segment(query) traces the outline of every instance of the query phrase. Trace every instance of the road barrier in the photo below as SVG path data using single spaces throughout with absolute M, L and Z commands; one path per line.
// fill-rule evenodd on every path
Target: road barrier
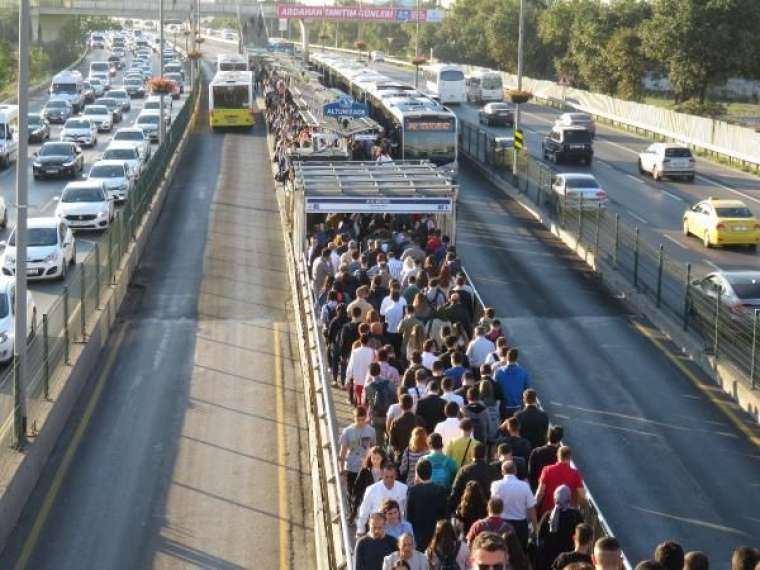
M 24 379 L 24 389 L 27 399 L 26 415 L 30 434 L 34 435 L 39 428 L 44 412 L 50 406 L 50 396 L 62 380 L 67 377 L 65 367 L 70 364 L 71 344 L 87 342 L 87 324 L 91 316 L 100 308 L 105 291 L 114 284 L 116 274 L 141 222 L 162 182 L 164 173 L 189 123 L 197 94 L 192 91 L 166 134 L 165 140 L 154 152 L 123 208 L 117 211 L 112 223 L 88 255 L 69 270 L 62 295 L 55 301 L 45 314 L 38 315 L 32 326 Z M 14 361 L 0 376 L 0 416 L 3 420 L 0 426 L 0 453 L 9 453 L 13 438 L 14 418 L 22 414 L 21 404 L 14 402 L 12 385 L 18 368 Z
M 751 391 L 760 386 L 760 320 L 757 313 L 726 303 L 717 290 L 705 289 L 699 285 L 690 264 L 678 261 L 669 255 L 669 245 L 662 243 L 655 246 L 641 238 L 641 228 L 624 222 L 618 214 L 612 214 L 600 206 L 590 208 L 576 202 L 570 204 L 552 190 L 553 168 L 526 153 L 519 153 L 515 168 L 512 149 L 498 150 L 494 136 L 478 126 L 461 121 L 460 149 L 465 157 L 488 169 L 491 175 L 512 186 L 535 208 L 537 216 L 570 236 L 575 248 L 596 271 L 613 271 L 627 282 L 640 294 L 648 298 L 658 310 L 678 322 L 683 332 L 687 332 L 705 354 L 710 355 L 713 368 L 717 369 L 719 364 L 731 366 Z

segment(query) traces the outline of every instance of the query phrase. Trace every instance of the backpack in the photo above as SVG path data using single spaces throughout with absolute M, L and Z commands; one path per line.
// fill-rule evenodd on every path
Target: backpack
M 390 386 L 390 382 L 386 379 L 375 381 L 372 399 L 370 403 L 371 413 L 373 418 L 381 418 L 387 416 L 387 412 L 394 400 L 394 395 Z

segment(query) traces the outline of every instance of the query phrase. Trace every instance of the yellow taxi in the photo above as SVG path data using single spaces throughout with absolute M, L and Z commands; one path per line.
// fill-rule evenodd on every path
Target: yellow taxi
M 705 247 L 729 245 L 745 245 L 755 249 L 760 240 L 760 225 L 750 209 L 742 202 L 738 200 L 727 200 L 710 198 L 698 203 L 684 213 L 683 222 L 683 232 L 685 236 L 693 235 L 701 239 Z

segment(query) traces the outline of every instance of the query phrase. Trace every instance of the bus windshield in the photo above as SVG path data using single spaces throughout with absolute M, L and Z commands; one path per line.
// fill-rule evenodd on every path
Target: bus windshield
M 458 70 L 445 70 L 440 72 L 440 81 L 460 81 L 464 80 L 464 75 L 462 71 Z
M 456 157 L 456 140 L 455 119 L 448 117 L 422 117 L 411 119 L 407 118 L 405 122 L 403 145 L 405 159 L 427 159 L 439 166 L 453 162 Z
M 213 86 L 213 107 L 219 109 L 242 109 L 250 107 L 249 94 L 249 88 L 244 85 L 237 85 L 233 86 Z
M 76 84 L 72 83 L 54 83 L 52 86 L 52 94 L 77 94 L 77 88 Z

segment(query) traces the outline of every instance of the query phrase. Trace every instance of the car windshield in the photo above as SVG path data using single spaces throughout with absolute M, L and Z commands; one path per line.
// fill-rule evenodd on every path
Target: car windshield
M 125 81 L 125 84 L 129 86 L 138 86 L 142 85 L 142 81 L 141 80 L 133 79 L 129 79 Z
M 166 73 L 165 76 L 168 80 L 169 79 L 176 81 L 180 81 L 181 79 L 181 74 L 177 73 Z
M 155 125 L 159 123 L 159 117 L 156 115 L 143 115 L 137 118 L 137 124 L 151 124 Z
M 146 101 L 144 105 L 143 109 L 156 109 L 156 110 L 160 109 L 160 101 Z
M 73 83 L 56 83 L 52 85 L 52 93 L 57 94 L 77 94 L 77 85 Z
M 103 158 L 107 160 L 135 160 L 137 157 L 136 150 L 133 148 L 119 148 L 117 149 L 108 149 L 103 153 Z
M 101 98 L 96 101 L 99 105 L 103 105 L 107 107 L 115 107 L 120 105 L 119 102 L 112 98 Z
M 128 94 L 124 91 L 109 91 L 108 94 L 111 97 L 115 99 L 125 99 L 129 98 Z
M 104 106 L 99 107 L 87 107 L 85 110 L 85 115 L 108 115 L 110 112 L 108 108 Z
M 49 144 L 46 144 L 40 149 L 39 154 L 41 156 L 59 156 L 61 155 L 68 156 L 73 154 L 73 146 L 69 144 L 61 143 L 53 143 Z
M 116 133 L 112 140 L 121 140 L 140 141 L 144 141 L 144 136 L 142 132 L 134 131 L 122 131 Z
M 752 218 L 753 215 L 750 209 L 746 207 L 720 207 L 716 209 L 717 216 L 721 218 Z
M 665 151 L 665 157 L 686 158 L 691 158 L 692 156 L 691 151 L 687 148 L 667 148 Z
M 98 79 L 96 78 L 94 78 L 90 80 L 90 85 L 95 87 L 102 86 L 102 82 Z
M 42 124 L 42 121 L 39 115 L 29 115 L 27 121 L 28 119 L 28 125 L 31 126 L 36 126 Z
M 502 82 L 500 77 L 496 76 L 487 76 L 482 78 L 481 83 L 481 88 L 486 89 L 492 90 L 493 89 L 502 89 Z
M 509 105 L 503 104 L 491 104 L 489 108 L 493 111 L 509 111 L 510 109 Z
M 737 296 L 741 299 L 760 299 L 760 277 L 754 279 L 747 279 L 737 280 L 737 282 L 732 282 L 731 284 Z
M 46 105 L 47 108 L 66 108 L 67 106 L 65 102 L 61 100 L 57 100 L 53 101 L 48 101 Z
M 0 318 L 4 318 L 8 316 L 9 312 L 9 304 L 8 300 L 7 295 L 3 294 L 0 297 Z
M 31 247 L 35 247 L 52 246 L 58 244 L 57 233 L 57 228 L 54 227 L 50 228 L 27 228 L 27 245 Z M 16 246 L 16 232 L 14 231 L 11 235 L 8 242 L 10 246 Z
M 565 142 L 570 143 L 591 143 L 591 137 L 589 132 L 584 130 L 566 130 L 565 133 Z
M 571 122 L 578 123 L 587 123 L 591 122 L 591 117 L 587 115 L 579 114 L 572 114 L 574 115 L 569 115 L 569 118 Z
M 65 123 L 64 128 L 79 129 L 86 129 L 90 128 L 91 124 L 89 121 L 78 119 L 70 119 Z
M 92 202 L 102 202 L 106 200 L 101 189 L 93 187 L 91 188 L 73 188 L 64 191 L 61 201 L 65 203 Z
M 566 178 L 566 186 L 570 188 L 599 188 L 599 183 L 593 178 L 580 177 L 578 178 Z
M 124 177 L 124 171 L 123 167 L 115 165 L 96 165 L 91 168 L 89 175 L 92 178 L 117 178 Z

